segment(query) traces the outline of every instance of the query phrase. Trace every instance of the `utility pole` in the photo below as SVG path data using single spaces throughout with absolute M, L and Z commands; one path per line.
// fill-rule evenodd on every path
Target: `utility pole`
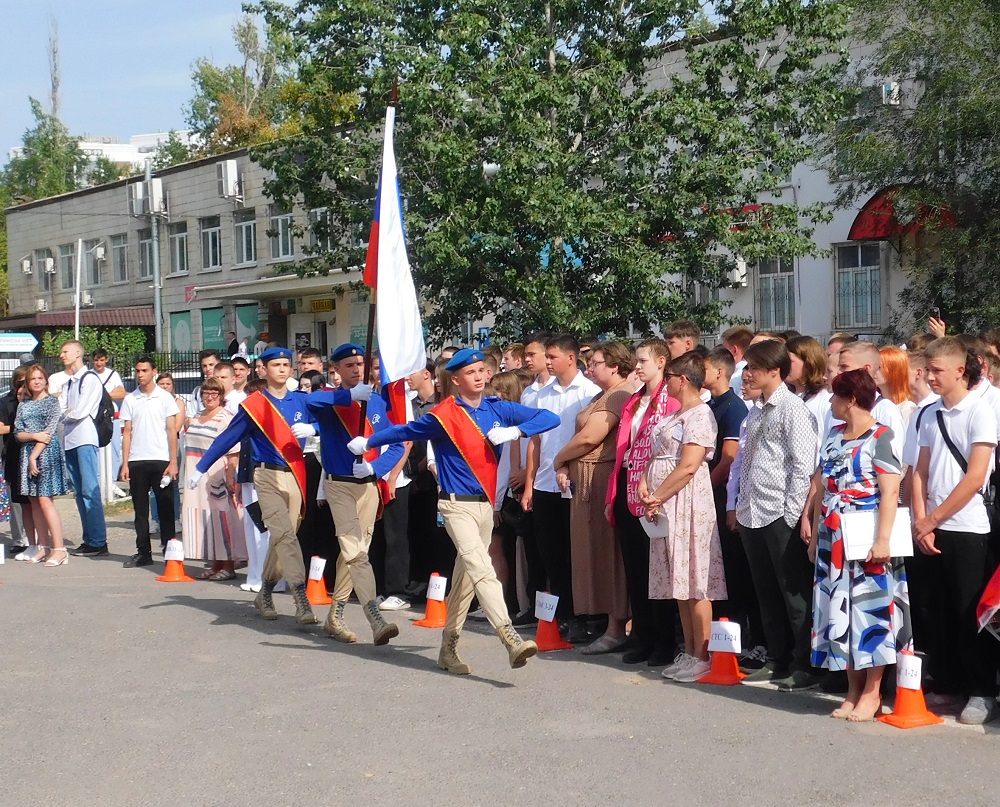
M 57 20 L 53 15 L 50 19 L 49 52 L 50 80 L 50 98 L 51 114 L 53 118 L 59 119 L 60 103 L 59 93 L 60 87 L 59 42 Z
M 150 210 L 152 245 L 152 261 L 154 298 L 153 302 L 154 312 L 154 333 L 155 351 L 160 354 L 163 350 L 162 299 L 162 292 L 159 239 L 159 222 L 158 211 Z M 148 156 L 145 160 L 145 178 L 147 185 L 152 178 L 152 158 Z

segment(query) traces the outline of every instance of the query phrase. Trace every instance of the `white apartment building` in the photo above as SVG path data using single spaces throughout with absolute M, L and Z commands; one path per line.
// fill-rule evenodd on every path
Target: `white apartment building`
M 0 322 L 2 330 L 41 332 L 74 326 L 77 252 L 81 259 L 81 324 L 99 326 L 141 326 L 153 332 L 154 261 L 159 260 L 162 294 L 164 350 L 185 352 L 205 348 L 225 349 L 229 330 L 253 343 L 263 332 L 266 341 L 317 347 L 325 353 L 342 341 L 363 339 L 367 323 L 367 299 L 347 290 L 349 282 L 360 280 L 360 270 L 300 277 L 293 271 L 305 244 L 291 232 L 293 221 L 305 228 L 307 242 L 311 237 L 309 224 L 320 212 L 281 209 L 262 194 L 265 170 L 250 161 L 245 149 L 156 172 L 152 183 L 137 177 L 12 207 L 7 212 L 11 315 Z

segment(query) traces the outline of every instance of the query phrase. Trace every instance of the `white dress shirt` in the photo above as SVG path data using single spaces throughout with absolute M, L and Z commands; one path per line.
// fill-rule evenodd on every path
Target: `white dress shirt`
M 576 429 L 576 417 L 601 390 L 598 386 L 578 371 L 572 381 L 564 387 L 555 380 L 540 389 L 537 396 L 537 408 L 549 410 L 560 417 L 560 426 L 539 435 L 541 446 L 539 464 L 533 486 L 536 490 L 556 493 L 561 491 L 557 483 L 553 462 L 557 454 L 574 436 Z
M 60 399 L 64 421 L 64 446 L 66 451 L 85 445 L 98 446 L 98 440 L 96 427 L 94 422 L 103 396 L 103 387 L 99 377 L 95 374 L 83 381 L 84 376 L 92 371 L 85 364 L 68 380 Z

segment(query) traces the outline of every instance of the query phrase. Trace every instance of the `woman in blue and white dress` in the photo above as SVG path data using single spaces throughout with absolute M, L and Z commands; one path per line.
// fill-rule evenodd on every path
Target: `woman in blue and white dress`
M 889 537 L 895 516 L 902 467 L 892 448 L 893 430 L 876 422 L 870 413 L 876 397 L 876 385 L 866 370 L 855 370 L 839 374 L 833 381 L 832 411 L 835 419 L 845 421 L 832 429 L 825 441 L 815 482 L 823 492 L 821 513 L 809 512 L 802 517 L 812 523 L 820 515 L 818 528 L 810 530 L 809 557 L 816 562 L 813 598 L 812 666 L 848 671 L 849 689 L 844 701 L 830 716 L 857 722 L 871 720 L 880 711 L 880 685 L 885 666 L 895 663 L 897 651 L 910 647 L 912 639 L 907 583 L 902 558 L 889 557 Z M 847 561 L 841 520 L 844 513 L 876 510 L 878 528 L 875 542 L 865 561 Z

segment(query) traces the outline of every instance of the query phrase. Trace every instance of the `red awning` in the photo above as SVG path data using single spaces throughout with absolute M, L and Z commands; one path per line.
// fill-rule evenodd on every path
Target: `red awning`
M 900 222 L 896 214 L 895 199 L 903 187 L 898 184 L 886 188 L 869 199 L 858 213 L 849 231 L 848 240 L 856 241 L 873 240 L 883 240 L 917 231 L 923 228 L 932 221 L 941 226 L 954 226 L 956 222 L 953 215 L 946 209 L 942 209 L 936 214 L 927 206 L 921 204 L 919 215 L 912 221 L 905 223 Z
M 136 326 L 151 327 L 155 325 L 152 306 L 133 306 L 109 308 L 82 308 L 80 312 L 80 326 L 105 327 L 119 327 Z M 25 327 L 29 328 L 62 327 L 72 327 L 75 323 L 75 311 L 71 309 L 51 312 L 43 312 L 33 315 L 16 315 L 0 320 L 0 328 Z

